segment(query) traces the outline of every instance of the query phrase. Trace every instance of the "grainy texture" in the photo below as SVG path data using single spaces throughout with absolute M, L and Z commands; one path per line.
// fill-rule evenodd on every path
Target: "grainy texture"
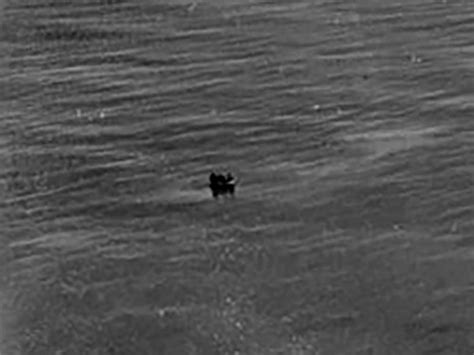
M 277 354 L 470 354 L 474 353 L 474 185 L 474 2 L 457 0 L 349 1 L 295 0 L 291 1 L 235 0 L 168 1 L 86 0 L 14 0 L 1 2 L 0 67 L 0 351 L 2 355 L 101 354 L 245 354 L 254 355 Z M 212 200 L 206 184 L 210 169 L 233 171 L 240 181 L 235 199 Z

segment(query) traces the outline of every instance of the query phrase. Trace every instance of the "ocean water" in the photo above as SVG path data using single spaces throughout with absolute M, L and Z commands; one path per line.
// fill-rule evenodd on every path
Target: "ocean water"
M 0 308 L 0 351 L 1 355 L 54 354 L 247 354 L 251 355 L 282 354 L 474 354 L 474 2 L 457 0 L 346 1 L 328 0 L 202 0 L 193 2 L 182 0 L 48 0 L 3 0 L 0 9 Z M 213 200 L 206 186 L 210 170 L 231 171 L 239 178 L 236 198 Z

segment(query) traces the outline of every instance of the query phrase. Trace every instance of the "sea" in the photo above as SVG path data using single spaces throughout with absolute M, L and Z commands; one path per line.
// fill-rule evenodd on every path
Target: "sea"
M 474 1 L 470 0 L 74 0 L 1 0 L 0 9 L 0 353 L 4 355 L 151 355 L 429 355 L 473 355 L 474 347 Z M 211 172 L 231 173 L 238 179 L 235 197 L 212 198 L 207 182 Z

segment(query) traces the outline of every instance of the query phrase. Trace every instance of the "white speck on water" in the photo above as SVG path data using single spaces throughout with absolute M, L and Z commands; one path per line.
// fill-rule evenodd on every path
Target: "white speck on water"
M 195 9 L 197 7 L 197 3 L 195 2 L 193 2 L 187 9 L 189 13 L 192 13 Z
M 422 58 L 418 57 L 416 54 L 412 53 L 411 55 L 410 53 L 410 61 L 413 63 L 420 63 L 422 62 Z

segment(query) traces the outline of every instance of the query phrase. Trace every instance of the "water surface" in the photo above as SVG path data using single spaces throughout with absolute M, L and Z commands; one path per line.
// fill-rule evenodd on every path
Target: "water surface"
M 202 0 L 198 2 L 81 0 L 76 2 L 23 0 L 2 3 L 0 82 L 1 276 L 0 350 L 5 354 L 472 354 L 474 350 L 473 252 L 474 92 L 473 30 L 474 8 L 470 1 L 399 1 L 392 4 L 369 0 L 355 2 L 325 1 Z M 241 179 L 236 198 L 213 201 L 206 187 L 210 170 L 231 170 Z

